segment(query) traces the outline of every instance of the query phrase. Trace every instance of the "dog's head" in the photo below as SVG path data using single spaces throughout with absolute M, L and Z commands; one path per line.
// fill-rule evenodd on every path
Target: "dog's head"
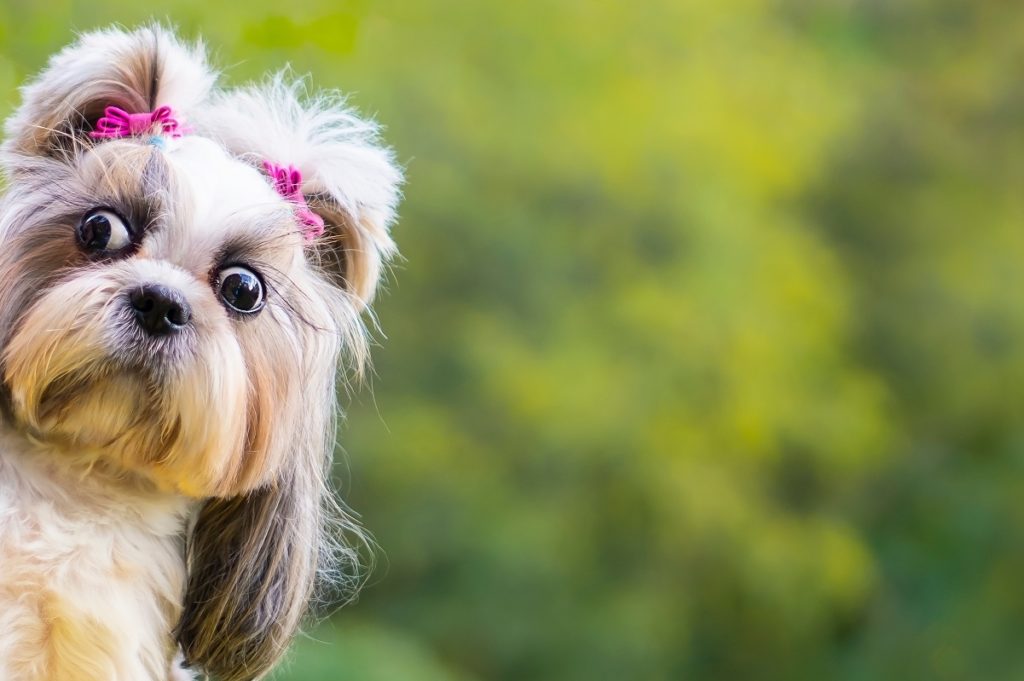
M 205 500 L 190 541 L 188 592 L 178 634 L 187 659 L 228 680 L 257 677 L 278 659 L 300 619 L 322 556 L 326 472 L 331 450 L 337 364 L 346 353 L 358 367 L 367 351 L 359 313 L 371 301 L 382 265 L 395 250 L 388 231 L 401 179 L 389 153 L 375 144 L 375 127 L 356 118 L 336 98 L 304 98 L 302 88 L 279 77 L 262 86 L 221 92 L 200 49 L 184 45 L 162 28 L 90 33 L 53 58 L 41 75 L 23 90 L 23 102 L 8 122 L 1 160 L 9 183 L 0 214 L 0 359 L 8 419 L 61 455 L 149 486 Z

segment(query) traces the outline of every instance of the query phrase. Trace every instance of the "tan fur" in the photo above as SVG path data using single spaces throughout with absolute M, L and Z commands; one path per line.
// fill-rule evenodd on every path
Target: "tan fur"
M 118 635 L 100 617 L 82 612 L 64 597 L 44 591 L 40 601 L 40 618 L 45 624 L 45 633 L 40 645 L 47 651 L 51 669 L 50 673 L 54 681 L 75 681 L 108 679 L 118 676 L 117 661 Z

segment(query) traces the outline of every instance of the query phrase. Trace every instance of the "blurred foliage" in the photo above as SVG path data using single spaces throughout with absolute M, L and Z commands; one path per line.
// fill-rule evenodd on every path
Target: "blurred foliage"
M 376 351 L 377 377 L 348 410 L 342 487 L 387 554 L 362 598 L 304 639 L 279 679 L 384 681 L 666 679 L 1007 679 L 1024 677 L 1024 503 L 1024 90 L 1024 5 L 1000 0 L 650 0 L 628 3 L 540 0 L 509 2 L 354 0 L 232 5 L 187 0 L 166 4 L 105 0 L 84 4 L 48 1 L 0 4 L 0 87 L 7 93 L 77 29 L 165 17 L 214 46 L 234 83 L 289 62 L 381 120 L 409 173 L 397 236 L 405 256 L 376 308 L 387 338 Z

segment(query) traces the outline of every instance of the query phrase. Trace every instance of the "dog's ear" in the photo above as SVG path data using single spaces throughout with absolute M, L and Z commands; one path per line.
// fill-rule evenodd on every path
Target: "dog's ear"
M 285 72 L 262 84 L 219 94 L 196 121 L 201 133 L 219 140 L 234 155 L 259 168 L 266 162 L 295 166 L 303 175 L 301 190 L 310 208 L 325 220 L 325 232 L 309 241 L 308 255 L 336 277 L 359 310 L 373 300 L 383 266 L 397 251 L 388 232 L 400 194 L 401 173 L 390 151 L 377 143 L 377 126 L 355 115 L 338 95 L 307 96 L 303 81 L 290 80 Z
M 320 493 L 310 489 L 309 481 L 283 479 L 237 498 L 208 500 L 201 510 L 188 545 L 189 578 L 182 617 L 176 633 L 187 664 L 212 674 L 221 681 L 248 681 L 259 677 L 281 658 L 298 627 L 314 588 L 317 565 L 317 547 L 309 545 L 319 533 L 320 509 L 315 508 Z M 312 498 L 299 497 L 312 492 Z
M 85 33 L 74 43 L 52 57 L 45 69 L 22 89 L 22 104 L 6 122 L 5 162 L 9 166 L 24 156 L 44 156 L 70 160 L 77 151 L 94 143 L 90 135 L 107 107 L 117 107 L 131 113 L 152 112 L 163 106 L 170 106 L 177 116 L 186 116 L 207 97 L 216 77 L 208 67 L 202 48 L 183 44 L 168 30 L 156 24 L 129 32 L 113 29 Z

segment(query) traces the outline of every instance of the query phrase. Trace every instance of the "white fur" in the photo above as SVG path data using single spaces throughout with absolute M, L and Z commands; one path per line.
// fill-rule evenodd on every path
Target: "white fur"
M 355 115 L 340 95 L 324 93 L 314 96 L 308 95 L 302 80 L 289 80 L 287 72 L 281 72 L 264 83 L 214 94 L 209 103 L 200 109 L 195 118 L 196 125 L 204 134 L 218 140 L 227 148 L 255 159 L 277 159 L 297 166 L 304 174 L 303 191 L 331 193 L 357 220 L 367 216 L 386 225 L 393 219 L 398 198 L 397 186 L 402 180 L 391 153 L 377 145 L 378 125 Z M 389 253 L 395 248 L 392 240 L 384 233 L 377 247 Z
M 386 228 L 392 222 L 400 195 L 398 188 L 402 179 L 391 152 L 377 144 L 379 129 L 374 123 L 358 117 L 337 92 L 310 96 L 301 80 L 289 80 L 287 70 L 262 83 L 224 92 L 217 92 L 195 118 L 197 128 L 240 156 L 249 157 L 257 165 L 261 159 L 272 159 L 295 165 L 303 174 L 303 191 L 331 195 L 351 217 L 352 227 L 357 233 L 356 242 L 366 260 L 367 277 L 375 283 L 379 277 L 381 264 L 397 254 L 396 246 Z M 361 302 L 371 303 L 372 293 Z
M 62 468 L 36 446 L 18 436 L 0 435 L 0 544 L 0 679 L 7 681 L 72 681 L 153 680 L 169 678 L 168 661 L 174 651 L 168 635 L 178 615 L 186 573 L 181 554 L 185 519 L 194 502 L 178 495 L 134 494 L 103 479 Z
M 84 33 L 77 42 L 53 56 L 45 76 L 23 88 L 22 97 L 26 102 L 36 101 L 38 106 L 58 110 L 73 105 L 63 94 L 71 91 L 81 98 L 90 87 L 99 90 L 109 86 L 100 75 L 125 62 L 128 54 L 138 48 L 140 41 L 149 39 L 149 33 L 143 31 L 130 33 L 112 29 Z M 166 67 L 161 75 L 159 95 L 153 108 L 168 105 L 184 116 L 200 108 L 207 99 L 216 81 L 216 73 L 209 68 L 202 45 L 189 46 L 179 41 L 163 29 L 154 26 L 152 33 L 159 37 L 165 60 Z M 30 107 L 22 107 L 6 121 L 5 130 L 9 138 L 38 123 Z

